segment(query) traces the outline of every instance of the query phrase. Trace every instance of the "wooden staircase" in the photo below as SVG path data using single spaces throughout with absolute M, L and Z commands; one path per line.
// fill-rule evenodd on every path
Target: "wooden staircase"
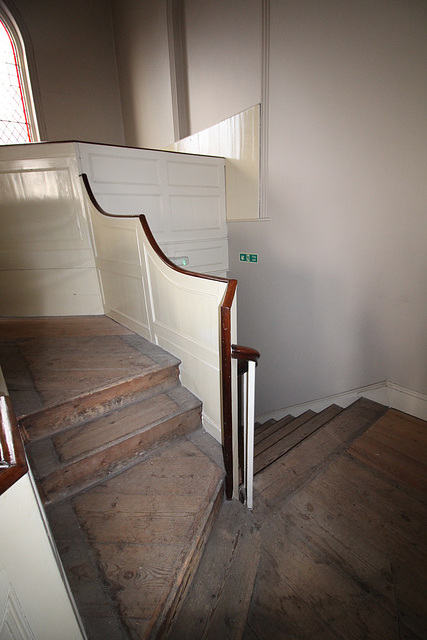
M 160 638 L 198 564 L 201 553 L 223 498 L 224 477 L 220 446 L 201 429 L 201 402 L 179 383 L 179 360 L 104 316 L 92 318 L 46 318 L 23 320 L 1 320 L 0 356 L 4 375 L 24 439 L 27 454 L 64 568 L 90 640 L 117 640 L 133 638 Z
M 255 508 L 253 514 L 237 502 L 223 503 L 223 466 L 220 446 L 201 429 L 201 403 L 179 384 L 179 361 L 106 317 L 38 319 L 15 321 L 1 320 L 0 354 L 3 371 L 26 443 L 27 454 L 44 503 L 51 529 L 89 640 L 186 639 L 241 638 L 244 633 L 263 545 L 259 532 L 265 510 L 300 488 L 344 450 L 384 412 L 384 407 L 362 399 L 344 411 L 334 404 L 317 414 L 311 411 L 258 425 L 255 432 Z

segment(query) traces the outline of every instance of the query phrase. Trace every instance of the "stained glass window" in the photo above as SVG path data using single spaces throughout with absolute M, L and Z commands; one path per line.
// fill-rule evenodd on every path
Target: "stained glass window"
M 22 71 L 16 47 L 11 34 L 2 20 L 0 20 L 0 144 L 6 144 L 27 143 L 33 140 L 24 91 Z

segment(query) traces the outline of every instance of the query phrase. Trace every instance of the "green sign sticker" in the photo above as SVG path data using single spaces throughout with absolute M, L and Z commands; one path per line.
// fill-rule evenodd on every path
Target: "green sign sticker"
M 257 263 L 258 261 L 258 254 L 248 253 L 240 253 L 240 261 L 242 262 L 246 262 Z

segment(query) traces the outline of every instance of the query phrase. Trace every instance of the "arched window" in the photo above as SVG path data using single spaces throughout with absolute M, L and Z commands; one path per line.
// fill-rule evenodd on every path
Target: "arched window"
M 39 140 L 38 129 L 34 109 L 23 44 L 20 34 L 16 26 L 0 5 L 0 144 L 6 144 L 27 143 Z

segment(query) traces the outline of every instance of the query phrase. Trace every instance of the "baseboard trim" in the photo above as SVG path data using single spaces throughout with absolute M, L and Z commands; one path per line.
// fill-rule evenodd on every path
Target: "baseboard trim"
M 326 408 L 333 403 L 345 408 L 361 397 L 364 397 L 384 405 L 398 410 L 424 420 L 427 420 L 427 395 L 410 390 L 390 381 L 383 381 L 374 384 L 325 397 L 320 399 L 294 405 L 270 412 L 257 415 L 256 421 L 262 423 L 270 419 L 279 419 L 289 414 L 296 417 L 308 410 L 312 410 L 318 412 Z

